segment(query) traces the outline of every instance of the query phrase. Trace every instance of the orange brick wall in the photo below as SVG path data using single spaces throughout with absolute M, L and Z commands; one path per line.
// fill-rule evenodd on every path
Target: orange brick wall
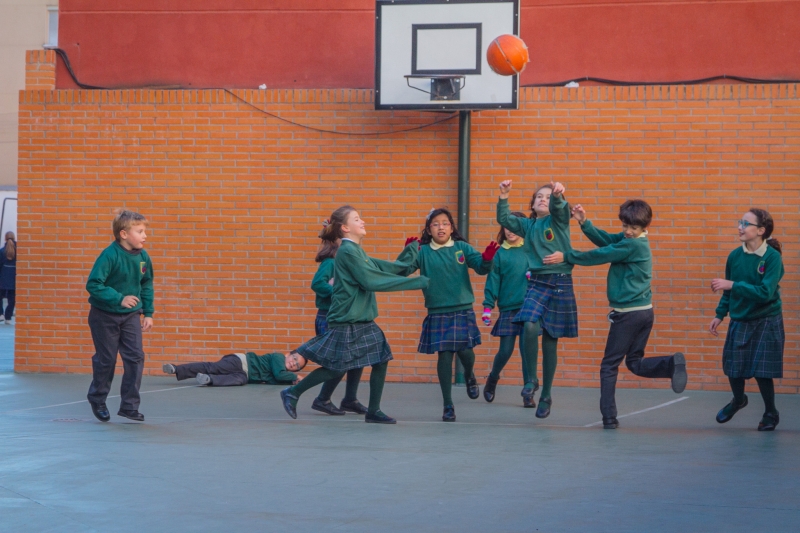
M 155 263 L 157 326 L 145 337 L 148 373 L 159 374 L 161 363 L 214 358 L 235 350 L 271 351 L 292 349 L 313 335 L 314 299 L 310 287 L 321 220 L 342 203 L 356 205 L 368 223 L 367 253 L 389 260 L 399 252 L 406 236 L 418 233 L 426 213 L 434 206 L 456 207 L 458 125 L 456 118 L 431 127 L 385 135 L 342 135 L 404 130 L 445 118 L 441 114 L 374 111 L 371 90 L 238 91 L 237 95 L 283 119 L 339 133 L 312 131 L 263 114 L 221 90 L 187 91 L 25 91 L 20 94 L 19 177 L 19 255 L 16 369 L 20 372 L 90 372 L 92 345 L 87 324 L 86 278 L 98 252 L 110 242 L 112 210 L 123 206 L 146 214 L 152 222 L 147 247 Z M 735 221 L 753 204 L 770 209 L 777 222 L 776 236 L 785 243 L 786 276 L 782 285 L 787 335 L 783 392 L 798 392 L 799 298 L 800 102 L 797 85 L 717 85 L 689 87 L 524 89 L 519 110 L 474 112 L 472 134 L 471 242 L 481 248 L 498 233 L 494 217 L 497 181 L 513 178 L 512 207 L 522 210 L 535 186 L 556 179 L 565 182 L 569 201 L 582 203 L 599 226 L 617 228 L 616 207 L 627 198 L 643 197 L 655 207 L 651 238 L 654 253 L 656 322 L 648 353 L 686 352 L 691 374 L 689 388 L 728 389 L 719 361 L 723 341 L 704 332 L 719 298 L 708 289 L 711 278 L 723 275 L 725 257 L 737 244 Z M 581 336 L 561 343 L 556 385 L 595 386 L 606 333 L 605 267 L 575 269 Z M 395 353 L 388 379 L 415 382 L 435 381 L 435 357 L 415 353 L 420 325 L 425 314 L 420 292 L 379 295 L 380 319 Z M 481 324 L 485 343 L 477 349 L 477 375 L 485 377 L 497 345 Z M 621 386 L 661 387 L 665 384 L 635 378 L 622 369 Z M 509 384 L 520 382 L 519 362 L 514 358 L 504 376 Z M 591 247 L 576 226 L 572 233 L 578 250 Z M 473 276 L 478 308 L 482 298 L 483 278 Z
M 32 50 L 26 52 L 26 75 L 25 86 L 27 90 L 54 90 L 56 83 L 56 52 L 53 50 Z

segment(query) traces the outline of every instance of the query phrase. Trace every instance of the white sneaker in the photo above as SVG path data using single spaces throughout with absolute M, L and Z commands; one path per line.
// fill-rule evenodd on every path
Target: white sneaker
M 203 386 L 207 386 L 211 384 L 211 377 L 208 375 L 201 373 L 196 374 L 196 379 L 199 385 Z
M 175 366 L 171 364 L 164 364 L 162 367 L 162 371 L 167 374 L 175 374 L 176 372 Z
M 5 321 L 4 316 L 0 316 L 0 324 L 4 323 Z

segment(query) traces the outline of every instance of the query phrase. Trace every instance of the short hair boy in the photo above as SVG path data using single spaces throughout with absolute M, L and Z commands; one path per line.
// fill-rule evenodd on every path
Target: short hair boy
M 260 356 L 253 352 L 228 354 L 224 356 L 217 362 L 194 362 L 180 365 L 164 364 L 161 369 L 166 373 L 175 375 L 178 381 L 192 378 L 196 378 L 198 384 L 218 387 L 231 386 L 240 386 L 250 383 L 281 384 L 294 384 L 298 378 L 294 372 L 301 370 L 307 363 L 306 359 L 294 350 L 287 353 L 268 353 Z

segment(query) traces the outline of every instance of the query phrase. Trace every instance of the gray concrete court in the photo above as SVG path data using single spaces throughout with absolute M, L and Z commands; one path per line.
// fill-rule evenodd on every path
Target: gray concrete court
M 468 400 L 463 388 L 455 389 L 457 423 L 441 423 L 440 393 L 436 385 L 386 384 L 383 409 L 400 420 L 397 426 L 368 425 L 355 415 L 328 417 L 309 409 L 315 390 L 301 398 L 298 421 L 289 420 L 279 403 L 279 386 L 251 386 L 223 389 L 200 388 L 169 378 L 144 378 L 142 411 L 148 420 L 140 425 L 115 416 L 106 424 L 95 421 L 84 399 L 90 377 L 71 375 L 20 375 L 0 373 L 0 531 L 62 532 L 115 531 L 405 531 L 424 532 L 587 531 L 640 532 L 663 531 L 797 531 L 800 516 L 800 396 L 778 395 L 782 423 L 774 434 L 755 431 L 763 407 L 757 391 L 750 391 L 750 406 L 724 427 L 715 423 L 714 414 L 729 398 L 728 393 L 690 392 L 677 395 L 665 390 L 620 390 L 618 396 L 621 415 L 687 399 L 621 419 L 621 430 L 607 432 L 592 424 L 598 421 L 598 389 L 555 389 L 552 417 L 542 422 L 521 406 L 517 388 L 500 387 L 495 404 Z M 120 400 L 113 398 L 108 405 L 115 414 Z M 364 383 L 359 395 L 366 400 L 368 388 Z
M 3 323 L 4 324 L 0 324 L 0 372 L 11 372 L 14 368 L 14 349 L 15 327 L 16 326 Z

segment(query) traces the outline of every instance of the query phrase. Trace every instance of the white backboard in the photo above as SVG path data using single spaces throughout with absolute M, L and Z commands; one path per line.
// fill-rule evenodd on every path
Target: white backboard
M 486 60 L 486 49 L 495 38 L 504 34 L 519 35 L 519 0 L 376 0 L 376 66 L 375 71 L 376 109 L 472 109 L 517 108 L 518 76 L 501 76 L 492 71 Z M 457 77 L 456 86 L 463 86 L 451 100 L 431 100 L 431 77 L 437 76 Z

